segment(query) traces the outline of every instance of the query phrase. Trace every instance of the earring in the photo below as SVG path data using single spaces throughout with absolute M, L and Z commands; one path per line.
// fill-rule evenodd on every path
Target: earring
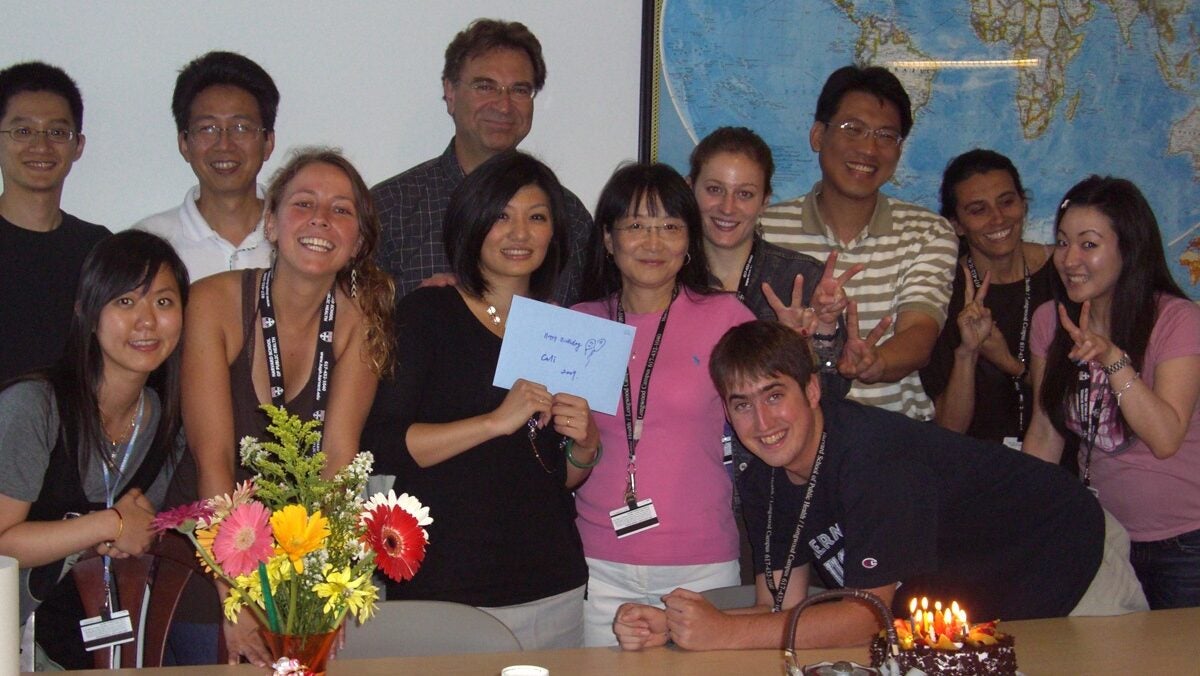
M 685 259 L 684 264 L 685 266 L 689 264 L 690 264 L 692 258 L 690 252 L 686 252 L 685 255 Z
M 357 268 L 352 268 L 351 273 L 350 293 L 350 297 L 353 298 L 357 297 Z

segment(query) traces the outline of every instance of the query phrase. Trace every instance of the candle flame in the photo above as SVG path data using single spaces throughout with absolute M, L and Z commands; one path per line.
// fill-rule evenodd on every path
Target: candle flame
M 927 597 L 922 597 L 921 600 L 920 605 L 922 609 L 923 610 L 927 610 L 929 606 L 928 599 Z

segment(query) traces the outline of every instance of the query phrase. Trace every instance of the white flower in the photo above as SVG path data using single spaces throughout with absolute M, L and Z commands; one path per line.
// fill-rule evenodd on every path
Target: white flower
M 394 490 L 390 489 L 387 494 L 377 493 L 370 498 L 365 504 L 362 514 L 364 521 L 370 518 L 372 511 L 381 506 L 398 507 L 413 516 L 421 527 L 431 524 L 433 520 L 429 515 L 429 508 L 422 505 L 417 498 L 406 493 L 396 496 Z

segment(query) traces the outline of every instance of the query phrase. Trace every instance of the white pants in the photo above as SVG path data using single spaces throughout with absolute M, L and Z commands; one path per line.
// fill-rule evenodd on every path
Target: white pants
M 584 617 L 584 646 L 589 647 L 617 645 L 612 625 L 615 614 L 621 604 L 631 602 L 663 607 L 660 597 L 680 587 L 698 592 L 739 584 L 739 562 L 735 560 L 710 564 L 670 566 L 641 566 L 587 558 L 589 572 Z
M 516 637 L 524 650 L 536 650 L 580 647 L 583 636 L 583 608 L 586 585 L 556 595 L 522 604 L 500 607 L 483 607 L 479 608 L 504 623 Z

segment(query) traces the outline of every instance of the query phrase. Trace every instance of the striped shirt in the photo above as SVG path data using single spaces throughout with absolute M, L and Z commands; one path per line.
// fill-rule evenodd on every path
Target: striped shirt
M 846 284 L 846 292 L 858 305 L 860 330 L 864 336 L 885 317 L 908 311 L 922 312 L 933 318 L 940 327 L 944 325 L 957 256 L 958 241 L 949 223 L 943 218 L 921 207 L 880 194 L 869 224 L 848 244 L 843 245 L 820 218 L 815 199 L 820 190 L 819 181 L 807 196 L 769 207 L 760 220 L 767 240 L 822 260 L 832 251 L 838 251 L 837 273 L 861 262 L 865 269 Z M 934 412 L 933 404 L 922 387 L 919 375 L 915 370 L 898 381 L 867 384 L 855 381 L 847 398 L 900 413 L 921 421 L 931 419 Z M 881 343 L 891 338 L 895 328 L 894 323 L 883 336 Z

